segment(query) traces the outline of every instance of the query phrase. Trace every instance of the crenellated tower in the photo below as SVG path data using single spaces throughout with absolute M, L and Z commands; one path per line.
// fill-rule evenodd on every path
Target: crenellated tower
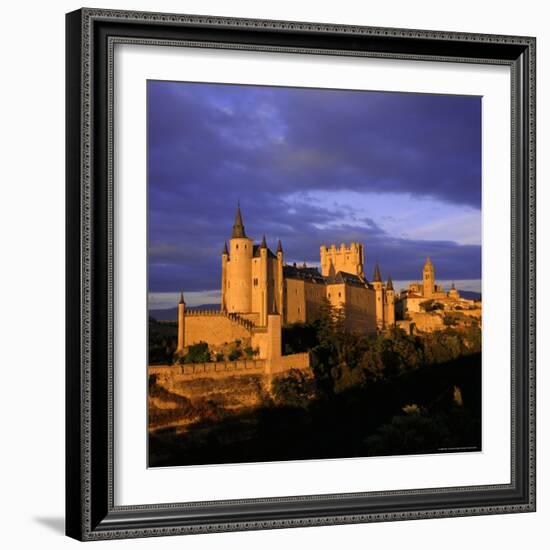
M 333 277 L 336 273 L 341 272 L 349 273 L 364 278 L 364 245 L 353 241 L 348 247 L 343 242 L 338 249 L 334 243 L 328 247 L 323 244 L 320 248 L 321 271 L 323 276 L 328 277 Z

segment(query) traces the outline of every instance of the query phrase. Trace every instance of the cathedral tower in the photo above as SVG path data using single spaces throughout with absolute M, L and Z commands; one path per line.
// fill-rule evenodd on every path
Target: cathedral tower
M 422 277 L 423 285 L 423 297 L 428 299 L 432 297 L 435 289 L 435 278 L 434 267 L 429 257 L 427 257 L 426 261 L 423 268 L 423 279 Z
M 253 248 L 253 240 L 246 236 L 245 230 L 239 205 L 238 205 L 229 248 L 229 258 L 226 264 L 226 287 L 224 293 L 226 310 L 229 312 L 247 313 L 251 311 L 251 280 Z

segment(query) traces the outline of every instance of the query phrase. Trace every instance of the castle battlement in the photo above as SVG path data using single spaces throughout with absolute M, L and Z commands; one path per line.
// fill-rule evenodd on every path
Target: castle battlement
M 185 316 L 196 317 L 224 317 L 242 326 L 248 330 L 254 329 L 255 323 L 251 320 L 244 317 L 237 313 L 228 312 L 224 310 L 214 309 L 207 309 L 205 310 L 185 310 Z
M 363 267 L 364 265 L 364 246 L 356 242 L 352 242 L 348 245 L 341 243 L 338 248 L 336 244 L 330 244 L 328 248 L 324 243 L 320 248 L 321 271 L 324 277 L 333 276 L 339 272 L 349 273 L 360 277 L 364 277 Z

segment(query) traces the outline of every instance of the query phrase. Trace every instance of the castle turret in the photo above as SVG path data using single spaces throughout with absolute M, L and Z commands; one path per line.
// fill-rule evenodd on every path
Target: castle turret
M 423 267 L 423 275 L 422 279 L 423 283 L 423 298 L 431 298 L 434 292 L 435 288 L 435 276 L 434 267 L 429 257 L 427 257 L 426 261 Z
M 247 313 L 251 311 L 251 281 L 253 246 L 253 241 L 246 236 L 240 206 L 238 205 L 229 248 L 229 257 L 226 267 L 226 290 L 224 294 L 226 309 L 229 312 Z
M 178 333 L 177 346 L 176 353 L 182 353 L 184 348 L 185 343 L 184 339 L 185 333 L 185 302 L 183 296 L 183 292 L 181 292 L 179 301 L 178 306 Z
M 268 251 L 265 234 L 263 237 L 260 246 L 260 269 L 259 274 L 260 296 L 260 326 L 267 326 L 268 306 Z
M 281 241 L 279 238 L 277 248 L 277 306 L 276 310 L 280 315 L 284 315 L 283 309 L 284 299 L 284 288 L 283 275 L 284 257 L 282 245 Z
M 379 268 L 377 260 L 375 263 L 371 284 L 375 292 L 375 306 L 376 322 L 378 330 L 383 330 L 385 323 L 384 319 L 385 305 L 385 298 L 381 274 Z
M 391 276 L 389 276 L 387 281 L 385 293 L 385 317 L 384 315 L 385 326 L 388 327 L 394 326 L 395 322 L 395 293 Z
M 227 311 L 226 295 L 227 289 L 227 273 L 229 257 L 227 242 L 225 242 L 222 252 L 222 270 L 221 293 L 221 311 Z

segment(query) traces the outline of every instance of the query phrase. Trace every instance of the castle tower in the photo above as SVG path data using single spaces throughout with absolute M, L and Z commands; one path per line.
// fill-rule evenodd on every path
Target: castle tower
M 377 261 L 375 264 L 372 281 L 371 282 L 373 288 L 375 292 L 375 308 L 376 322 L 378 330 L 383 330 L 385 322 L 384 319 L 385 306 L 384 293 L 382 279 Z
M 240 205 L 238 205 L 229 248 L 229 259 L 226 265 L 226 289 L 224 293 L 227 312 L 232 312 L 247 313 L 251 311 L 251 280 L 253 248 L 253 241 L 246 236 L 245 230 L 240 209 Z
M 259 282 L 261 299 L 260 300 L 260 326 L 267 326 L 268 306 L 268 276 L 267 245 L 265 236 L 264 234 L 260 246 L 260 263 Z
M 364 247 L 361 243 L 352 242 L 348 247 L 343 242 L 338 249 L 334 243 L 328 249 L 324 244 L 320 248 L 321 271 L 323 276 L 333 276 L 339 272 L 349 273 L 364 278 Z
M 395 293 L 391 276 L 389 276 L 387 281 L 385 295 L 385 323 L 386 327 L 391 327 L 395 325 Z
M 435 288 L 435 276 L 434 267 L 429 257 L 427 257 L 426 261 L 423 267 L 423 275 L 422 279 L 423 283 L 423 298 L 431 298 L 434 292 Z
M 283 250 L 281 241 L 278 239 L 277 252 L 277 306 L 276 310 L 280 315 L 284 315 L 283 314 L 284 295 L 283 297 L 284 289 L 283 275 L 284 257 Z
M 185 333 L 185 304 L 183 296 L 183 292 L 181 292 L 179 301 L 178 306 L 178 331 L 177 346 L 176 353 L 182 353 L 185 345 L 184 339 Z
M 227 242 L 225 242 L 224 247 L 222 251 L 222 270 L 221 293 L 221 311 L 227 311 L 227 298 L 226 294 L 227 290 L 227 276 L 229 256 Z

